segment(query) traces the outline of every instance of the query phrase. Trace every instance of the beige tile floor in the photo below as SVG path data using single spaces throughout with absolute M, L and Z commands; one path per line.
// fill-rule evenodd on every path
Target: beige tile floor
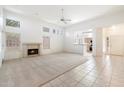
M 4 63 L 2 68 L 0 68 L 0 86 L 17 86 L 15 87 L 22 86 L 29 86 L 50 87 L 112 87 L 123 87 L 124 85 L 124 57 L 118 56 L 107 56 L 100 57 L 86 56 L 84 57 L 80 55 L 75 54 L 61 53 L 59 54 L 55 54 L 51 55 L 43 56 L 28 58 L 13 60 L 5 62 Z
M 43 87 L 124 87 L 124 57 L 118 56 L 111 56 L 105 55 L 107 56 L 99 57 L 95 57 L 95 58 L 91 56 L 92 57 L 88 57 L 89 59 L 86 63 L 82 64 L 79 66 L 69 71 L 53 80 L 49 82 L 42 86 Z

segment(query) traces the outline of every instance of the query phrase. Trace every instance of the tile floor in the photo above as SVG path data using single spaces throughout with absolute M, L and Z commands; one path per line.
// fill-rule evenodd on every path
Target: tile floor
M 8 61 L 3 64 L 2 68 L 0 68 L 0 84 L 1 88 L 3 86 L 19 87 L 22 86 L 24 87 L 26 86 L 31 87 L 29 86 L 36 87 L 83 87 L 124 87 L 124 57 L 120 56 L 108 56 L 108 55 L 101 57 L 86 56 L 84 57 L 81 55 L 65 53 L 61 53 L 59 54 L 55 54 L 44 56 L 34 57 L 21 59 L 13 60 Z
M 91 57 L 93 56 L 87 57 L 90 59 L 87 62 L 69 71 L 62 75 L 47 83 L 41 86 L 44 87 L 124 87 L 124 57 L 118 56 L 111 56 L 105 55 L 107 56 L 99 57 Z

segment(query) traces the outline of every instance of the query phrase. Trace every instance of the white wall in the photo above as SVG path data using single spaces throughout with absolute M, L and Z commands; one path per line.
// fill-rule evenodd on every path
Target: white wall
M 81 50 L 81 46 L 74 44 L 75 42 L 74 43 L 75 39 L 74 36 L 75 32 L 71 31 L 72 32 L 65 32 L 65 36 L 64 45 L 64 51 L 67 52 L 77 53 Z
M 103 54 L 103 29 L 101 28 L 96 28 L 98 29 L 94 29 L 93 34 L 93 55 L 96 56 L 102 56 Z
M 64 30 L 63 29 L 58 27 L 54 25 L 49 25 L 51 24 L 47 25 L 49 24 L 42 24 L 42 27 L 45 26 L 49 28 L 50 28 L 50 33 L 48 33 L 41 31 L 42 32 L 42 36 L 49 36 L 50 38 L 50 49 L 42 49 L 42 54 L 45 54 L 43 55 L 48 54 L 54 53 L 61 52 L 63 51 L 63 46 L 64 34 Z M 56 29 L 56 32 L 57 33 L 53 34 L 53 29 Z M 59 30 L 59 34 L 57 31 L 57 30 Z M 43 40 L 42 39 L 42 41 L 43 41 Z
M 124 23 L 124 12 L 119 12 L 115 14 L 111 14 L 109 15 L 103 16 L 88 20 L 84 21 L 80 23 L 75 24 L 65 28 L 65 33 L 66 31 L 65 35 L 66 33 L 70 34 L 70 37 L 65 36 L 65 45 L 64 47 L 65 51 L 72 51 L 78 53 L 76 52 L 80 51 L 79 47 L 78 50 L 79 51 L 74 51 L 77 50 L 77 48 L 76 48 L 72 45 L 73 41 L 73 39 L 74 39 L 72 34 L 77 31 L 87 31 L 84 29 L 94 29 L 102 27 L 106 27 L 116 24 Z M 100 40 L 98 39 L 93 39 L 96 40 Z M 97 43 L 100 41 L 96 41 Z
M 124 23 L 121 24 L 113 25 L 107 28 L 106 31 L 107 35 L 110 35 L 108 36 L 113 35 L 123 35 L 124 37 Z
M 2 7 L 0 7 L 0 68 L 2 64 L 2 34 L 3 24 L 2 11 Z
M 2 60 L 2 33 L 0 31 L 0 66 L 1 68 Z
M 3 24 L 3 15 L 2 11 L 3 13 L 3 9 L 4 8 L 0 7 L 0 68 L 2 64 L 3 53 L 2 48 L 2 36 Z
M 84 52 L 83 47 L 84 49 L 83 41 L 83 37 L 86 37 L 84 36 L 83 36 L 82 32 L 85 32 L 89 30 L 83 30 L 81 31 L 66 31 L 65 33 L 64 46 L 64 51 L 73 53 L 82 54 L 83 54 L 83 50 Z M 79 33 L 80 37 L 82 41 L 81 40 L 80 45 L 79 43 L 75 43 L 75 36 L 76 32 Z
M 21 44 L 26 43 L 41 43 L 42 45 L 42 36 L 50 36 L 51 40 L 50 44 L 51 48 L 49 49 L 43 49 L 41 50 L 43 55 L 46 54 L 48 54 L 52 53 L 59 52 L 63 51 L 63 35 L 61 34 L 62 35 L 53 34 L 52 31 L 54 29 L 56 29 L 60 31 L 64 31 L 63 30 L 62 28 L 52 24 L 47 23 L 33 17 L 27 16 L 22 15 L 18 14 L 5 10 L 4 13 L 4 18 L 5 16 L 4 21 L 7 18 L 13 19 L 19 21 L 20 21 L 21 25 L 20 23 L 20 28 L 16 28 L 4 26 L 4 31 L 7 32 L 11 32 L 20 33 L 21 37 Z M 9 49 L 5 48 L 5 55 L 4 59 L 6 60 L 9 59 L 18 58 L 22 57 L 22 47 L 21 45 L 20 49 L 15 49 L 7 50 Z M 42 27 L 45 26 L 50 28 L 50 33 L 45 33 L 42 31 Z M 5 43 L 4 46 L 6 46 Z

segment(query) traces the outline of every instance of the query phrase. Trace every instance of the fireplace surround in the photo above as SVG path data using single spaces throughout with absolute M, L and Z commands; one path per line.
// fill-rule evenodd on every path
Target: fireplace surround
M 34 56 L 42 55 L 41 54 L 41 44 L 39 43 L 24 43 L 23 46 L 23 57 Z

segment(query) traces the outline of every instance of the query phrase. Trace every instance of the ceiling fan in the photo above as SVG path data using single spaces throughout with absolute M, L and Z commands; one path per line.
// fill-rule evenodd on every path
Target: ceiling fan
M 72 20 L 70 19 L 66 19 L 64 16 L 64 9 L 61 9 L 62 13 L 62 17 L 61 17 L 60 21 L 66 24 L 68 24 L 66 23 Z

